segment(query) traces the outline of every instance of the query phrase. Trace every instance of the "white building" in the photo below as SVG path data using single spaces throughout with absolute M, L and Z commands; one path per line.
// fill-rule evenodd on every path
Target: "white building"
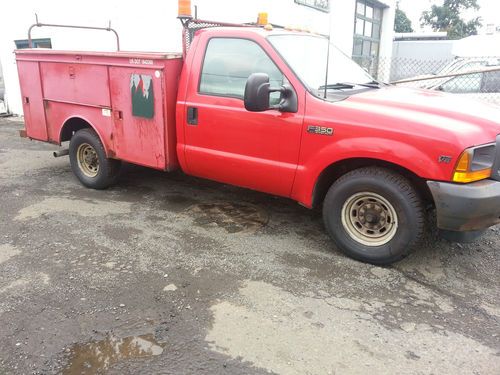
M 0 62 L 3 66 L 6 105 L 13 114 L 22 114 L 21 99 L 13 50 L 19 45 L 26 45 L 28 27 L 35 22 L 35 12 L 42 23 L 88 25 L 106 27 L 109 22 L 120 33 L 121 50 L 148 51 L 181 51 L 181 26 L 177 18 L 177 0 L 145 0 L 140 2 L 125 0 L 90 0 L 74 2 L 64 2 L 57 0 L 24 0 L 10 2 L 3 6 L 0 30 Z M 255 22 L 258 12 L 268 12 L 270 23 L 286 26 L 295 26 L 326 34 L 331 33 L 332 42 L 368 69 L 375 69 L 378 57 L 391 58 L 395 7 L 396 0 L 253 0 L 192 0 L 193 6 L 197 6 L 198 18 L 229 22 Z M 38 39 L 42 46 L 50 46 L 55 49 L 86 50 L 114 50 L 114 34 L 100 31 L 46 28 L 33 28 L 33 38 Z M 382 81 L 388 72 L 376 72 Z

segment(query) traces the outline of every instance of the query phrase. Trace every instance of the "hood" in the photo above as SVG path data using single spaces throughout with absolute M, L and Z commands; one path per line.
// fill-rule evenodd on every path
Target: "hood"
M 446 141 L 454 141 L 458 144 L 468 147 L 493 142 L 500 131 L 500 106 L 437 91 L 399 87 L 388 87 L 379 89 L 367 91 L 350 97 L 342 103 L 346 105 L 355 107 L 359 110 L 377 114 L 378 121 L 388 121 L 393 129 L 406 133 L 412 133 L 428 138 L 440 138 Z

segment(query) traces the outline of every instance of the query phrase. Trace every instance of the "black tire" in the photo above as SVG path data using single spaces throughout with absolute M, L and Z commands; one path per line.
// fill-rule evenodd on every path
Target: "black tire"
M 339 249 L 352 258 L 365 262 L 378 265 L 385 265 L 393 263 L 406 257 L 420 240 L 424 232 L 425 220 L 425 211 L 423 202 L 420 196 L 408 179 L 392 171 L 378 167 L 367 167 L 351 171 L 340 178 L 331 186 L 325 198 L 323 206 L 323 218 L 327 231 Z
M 76 132 L 72 137 L 70 141 L 69 154 L 72 171 L 84 186 L 94 189 L 105 189 L 116 183 L 120 173 L 121 162 L 114 159 L 107 158 L 104 147 L 97 134 L 91 129 L 83 129 Z M 80 147 L 87 147 L 88 150 L 95 150 L 94 159 L 98 160 L 97 166 L 91 171 L 85 171 L 86 166 L 83 166 L 83 162 L 79 163 L 79 153 Z

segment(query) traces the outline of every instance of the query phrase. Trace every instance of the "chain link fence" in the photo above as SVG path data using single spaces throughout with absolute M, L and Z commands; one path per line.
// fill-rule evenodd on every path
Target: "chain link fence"
M 380 58 L 378 62 L 370 61 L 364 61 L 360 64 L 376 78 L 385 82 L 395 82 L 403 80 L 413 80 L 413 82 L 407 82 L 397 83 L 401 86 L 437 90 L 486 101 L 500 106 L 500 57 L 476 57 L 458 58 L 446 60 L 426 60 L 402 58 L 394 58 L 390 59 Z

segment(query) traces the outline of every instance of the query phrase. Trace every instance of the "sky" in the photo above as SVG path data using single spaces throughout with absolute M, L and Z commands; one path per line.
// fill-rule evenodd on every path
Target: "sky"
M 423 11 L 430 9 L 433 4 L 442 5 L 443 0 L 399 0 L 400 8 L 407 13 L 412 22 L 413 27 L 417 32 L 420 28 L 420 18 Z M 471 18 L 478 15 L 483 18 L 483 25 L 490 23 L 500 26 L 500 0 L 477 0 L 481 8 L 478 12 L 468 12 L 464 14 L 464 18 Z

